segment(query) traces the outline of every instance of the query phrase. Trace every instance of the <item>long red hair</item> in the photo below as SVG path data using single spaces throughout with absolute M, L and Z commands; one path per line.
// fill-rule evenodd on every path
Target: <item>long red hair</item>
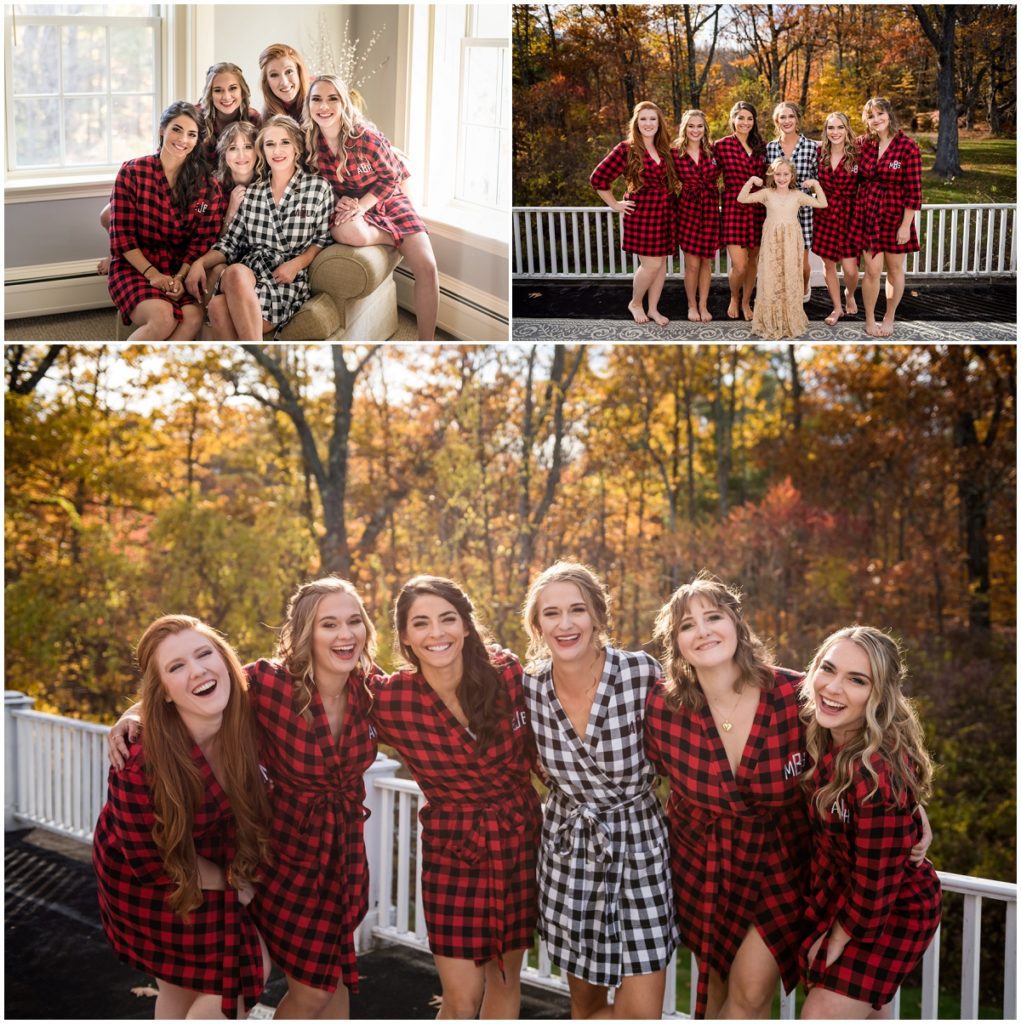
M 648 109 L 654 110 L 659 118 L 659 124 L 654 140 L 654 147 L 659 154 L 665 168 L 669 191 L 673 193 L 679 192 L 680 186 L 676 173 L 671 152 L 670 133 L 663 114 L 658 105 L 650 101 L 641 101 L 635 105 L 628 128 L 629 155 L 625 176 L 625 184 L 629 192 L 638 192 L 643 186 L 643 155 L 645 151 L 645 144 L 638 127 L 638 119 L 641 112 Z

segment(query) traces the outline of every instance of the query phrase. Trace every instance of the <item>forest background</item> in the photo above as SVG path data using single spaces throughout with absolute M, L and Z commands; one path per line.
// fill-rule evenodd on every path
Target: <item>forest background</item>
M 520 608 L 531 576 L 560 557 L 586 560 L 604 576 L 613 595 L 616 640 L 629 649 L 649 644 L 654 614 L 673 588 L 704 567 L 742 588 L 750 621 L 784 665 L 803 669 L 819 641 L 833 629 L 857 620 L 893 630 L 907 645 L 911 683 L 939 769 L 930 810 L 937 868 L 1001 880 L 1016 875 L 1016 348 L 1012 346 L 273 346 L 5 346 L 5 687 L 33 695 L 38 709 L 110 723 L 137 685 L 131 648 L 151 619 L 167 611 L 192 612 L 225 632 L 245 660 L 271 655 L 289 594 L 304 579 L 335 571 L 355 581 L 380 632 L 380 663 L 394 667 L 389 612 L 400 583 L 418 571 L 450 575 L 464 585 L 499 642 L 523 653 Z M 1002 908 L 986 907 L 982 987 L 993 994 L 1002 980 Z M 961 929 L 947 926 L 942 941 L 950 954 Z
M 661 107 L 674 133 L 686 108 L 705 109 L 713 140 L 729 134 L 728 112 L 736 100 L 751 101 L 759 113 L 759 129 L 767 141 L 775 136 L 770 114 L 777 101 L 794 99 L 804 111 L 803 132 L 818 141 L 825 116 L 834 110 L 847 113 L 855 130 L 862 131 L 860 116 L 865 99 L 876 94 L 891 98 L 903 127 L 923 148 L 925 202 L 1013 202 L 1016 197 L 1017 8 L 1012 4 L 944 5 L 872 4 L 618 4 L 514 5 L 513 12 L 514 106 L 514 206 L 600 205 L 587 177 L 608 150 L 623 138 L 635 103 L 649 98 Z

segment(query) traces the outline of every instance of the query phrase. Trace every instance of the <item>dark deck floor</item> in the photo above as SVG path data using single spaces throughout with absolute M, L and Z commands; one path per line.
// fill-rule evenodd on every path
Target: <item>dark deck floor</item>
M 1017 319 L 1017 284 L 1015 279 L 1000 279 L 908 284 L 897 312 L 898 321 L 1015 323 Z M 570 319 L 631 321 L 627 306 L 631 293 L 631 282 L 608 281 L 584 283 L 561 283 L 550 281 L 515 281 L 513 289 L 513 319 Z M 687 306 L 682 281 L 671 279 L 667 284 L 660 306 L 661 312 L 672 320 L 686 320 Z M 722 281 L 714 282 L 708 308 L 715 319 L 725 323 L 730 291 Z M 833 308 L 824 287 L 814 287 L 812 301 L 804 306 L 810 321 L 823 320 Z M 842 323 L 865 323 L 861 311 L 854 316 L 843 318 Z M 881 292 L 877 313 L 880 317 L 885 307 L 885 299 Z M 860 311 L 862 302 L 859 286 L 857 300 Z
M 132 988 L 151 986 L 154 980 L 121 964 L 107 943 L 100 924 L 89 847 L 37 830 L 24 830 L 5 834 L 5 1019 L 153 1019 L 153 998 L 132 994 Z M 432 1000 L 441 991 L 431 956 L 396 944 L 379 947 L 359 957 L 360 991 L 351 1001 L 353 1019 L 434 1019 L 437 1009 Z M 563 1019 L 569 1017 L 567 999 L 523 985 L 522 1019 Z M 274 1007 L 285 992 L 285 981 L 275 970 L 261 1004 Z

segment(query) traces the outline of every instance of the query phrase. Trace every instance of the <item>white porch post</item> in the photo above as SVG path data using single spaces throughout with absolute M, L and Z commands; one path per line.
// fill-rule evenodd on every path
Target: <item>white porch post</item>
M 19 827 L 14 814 L 17 807 L 18 767 L 17 724 L 12 712 L 16 710 L 31 710 L 34 705 L 34 699 L 18 691 L 5 690 L 4 738 L 5 754 L 5 832 Z
M 373 945 L 372 929 L 378 923 L 379 879 L 375 869 L 379 861 L 382 838 L 381 829 L 392 829 L 392 822 L 383 822 L 382 809 L 382 795 L 376 784 L 380 780 L 393 778 L 400 766 L 399 762 L 379 752 L 375 761 L 365 773 L 366 795 L 365 805 L 371 813 L 365 824 L 365 842 L 369 868 L 369 883 L 368 912 L 356 935 L 356 946 L 361 952 Z

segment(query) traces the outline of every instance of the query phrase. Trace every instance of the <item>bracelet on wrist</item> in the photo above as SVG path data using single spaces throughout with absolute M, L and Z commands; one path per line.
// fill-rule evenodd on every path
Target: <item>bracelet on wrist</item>
M 141 271 L 141 275 L 147 280 L 147 273 L 149 269 L 154 269 L 152 264 L 150 263 Z

